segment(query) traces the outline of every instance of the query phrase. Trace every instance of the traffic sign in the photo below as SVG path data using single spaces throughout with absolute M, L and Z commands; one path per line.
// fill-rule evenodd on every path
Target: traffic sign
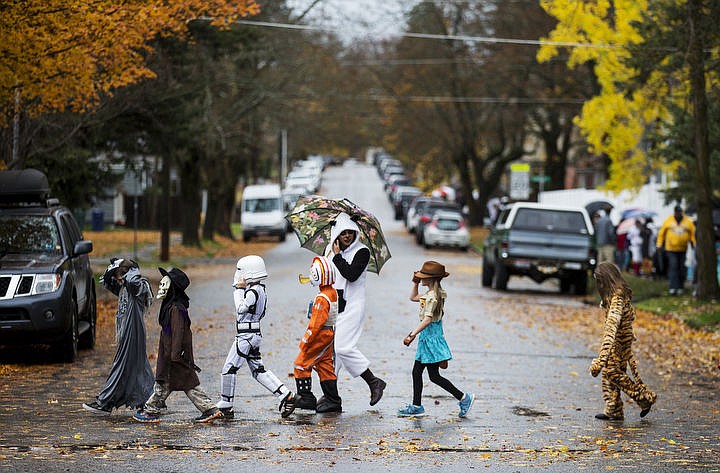
M 532 182 L 537 183 L 543 182 L 544 183 L 550 182 L 551 178 L 547 175 L 541 175 L 537 176 L 532 176 L 531 179 Z

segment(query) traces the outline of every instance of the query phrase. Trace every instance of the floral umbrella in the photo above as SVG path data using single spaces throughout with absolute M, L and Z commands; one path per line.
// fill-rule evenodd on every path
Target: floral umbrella
M 308 249 L 319 255 L 323 255 L 330 241 L 331 227 L 337 216 L 341 213 L 346 213 L 359 226 L 361 242 L 369 248 L 371 255 L 367 270 L 378 274 L 384 264 L 391 256 L 379 223 L 375 216 L 347 199 L 335 199 L 319 196 L 303 196 L 298 199 L 295 206 L 285 217 L 290 224 L 299 239 L 301 247 Z

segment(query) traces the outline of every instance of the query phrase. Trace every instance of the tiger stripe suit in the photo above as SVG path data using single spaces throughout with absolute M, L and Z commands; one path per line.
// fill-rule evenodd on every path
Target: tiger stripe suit
M 637 371 L 637 363 L 633 355 L 632 348 L 634 337 L 632 325 L 635 318 L 635 311 L 629 299 L 621 293 L 615 293 L 610 298 L 605 317 L 604 334 L 599 355 L 592 363 L 590 369 L 592 375 L 597 376 L 602 370 L 602 389 L 605 405 L 604 414 L 613 419 L 623 419 L 624 415 L 621 394 L 623 392 L 635 401 L 641 409 L 649 408 L 655 402 L 657 395 L 644 384 Z M 628 364 L 633 378 L 627 375 Z

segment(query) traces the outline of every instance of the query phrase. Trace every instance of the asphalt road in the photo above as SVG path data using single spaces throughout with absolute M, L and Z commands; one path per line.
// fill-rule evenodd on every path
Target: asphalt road
M 586 374 L 595 347 L 542 324 L 537 315 L 583 305 L 579 298 L 559 294 L 557 286 L 512 278 L 506 294 L 480 286 L 481 256 L 452 250 L 426 250 L 416 245 L 393 215 L 374 168 L 359 164 L 326 170 L 323 191 L 331 197 L 347 197 L 376 214 L 382 223 L 393 256 L 379 275 L 368 275 L 366 325 L 360 347 L 372 362 L 371 369 L 389 383 L 381 403 L 370 408 L 366 384 L 341 372 L 339 388 L 343 401 L 343 413 L 324 415 L 298 414 L 284 420 L 278 416 L 276 399 L 255 382 L 247 371 L 239 372 L 234 420 L 194 426 L 195 409 L 181 392 L 168 398 L 169 410 L 159 425 L 141 425 L 131 421 L 132 410 L 120 410 L 107 417 L 94 416 L 80 407 L 101 389 L 115 350 L 108 342 L 91 352 L 83 351 L 75 364 L 50 363 L 39 354 L 29 363 L 17 363 L 18 353 L 0 361 L 0 471 L 188 471 L 247 471 L 261 468 L 282 471 L 302 471 L 331 468 L 337 471 L 467 471 L 486 468 L 490 471 L 597 471 L 623 468 L 638 471 L 720 471 L 720 453 L 716 383 L 704 384 L 697 380 L 662 376 L 645 360 L 639 360 L 645 380 L 660 394 L 657 406 L 641 421 L 637 407 L 628 402 L 625 422 L 602 422 L 593 418 L 602 408 L 599 380 Z M 417 324 L 416 305 L 407 300 L 412 272 L 429 258 L 444 263 L 451 274 L 443 283 L 449 295 L 446 305 L 445 334 L 455 357 L 444 374 L 464 391 L 472 391 L 478 396 L 468 418 L 459 420 L 457 402 L 438 387 L 426 382 L 424 404 L 429 416 L 419 419 L 398 418 L 394 412 L 412 400 L 411 373 L 415 349 L 402 346 L 402 338 Z M 306 321 L 305 312 L 314 289 L 297 283 L 297 274 L 305 272 L 313 256 L 291 236 L 264 255 L 270 276 L 267 282 L 269 305 L 263 325 L 265 366 L 295 388 L 289 374 Z M 196 361 L 202 367 L 201 384 L 215 397 L 219 389 L 219 372 L 234 335 L 230 283 L 235 267 L 228 263 L 188 268 Z M 154 310 L 147 318 L 148 347 L 154 350 L 158 332 Z M 596 308 L 587 308 L 589 316 L 597 316 Z

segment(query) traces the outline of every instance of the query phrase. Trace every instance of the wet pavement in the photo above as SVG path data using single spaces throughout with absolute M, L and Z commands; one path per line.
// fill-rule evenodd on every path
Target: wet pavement
M 199 426 L 191 421 L 198 413 L 181 392 L 168 398 L 169 409 L 158 425 L 140 425 L 130 419 L 133 411 L 124 408 L 108 416 L 95 416 L 80 407 L 101 389 L 114 354 L 110 324 L 106 324 L 95 351 L 83 351 L 75 364 L 49 363 L 45 353 L 4 353 L 0 361 L 0 471 L 218 471 L 263 468 L 292 471 L 331 467 L 340 471 L 467 471 L 486 467 L 491 471 L 595 471 L 625 468 L 637 471 L 720 471 L 720 427 L 718 423 L 717 380 L 661 375 L 647 360 L 639 359 L 644 380 L 659 393 L 659 401 L 648 416 L 640 420 L 638 407 L 627 402 L 625 422 L 603 422 L 593 418 L 602 408 L 599 380 L 586 373 L 597 341 L 571 336 L 544 323 L 554 312 L 585 307 L 579 297 L 560 295 L 555 284 L 511 279 L 508 292 L 502 293 L 480 286 L 481 256 L 449 250 L 427 250 L 417 246 L 399 221 L 395 221 L 374 169 L 363 165 L 328 169 L 323 187 L 329 196 L 345 196 L 374 212 L 381 221 L 393 256 L 378 275 L 368 275 L 367 319 L 360 347 L 372 362 L 371 369 L 389 383 L 382 401 L 374 407 L 368 406 L 369 392 L 365 383 L 342 372 L 338 383 L 343 402 L 343 413 L 322 415 L 300 413 L 281 420 L 275 398 L 254 381 L 247 370 L 238 373 L 234 420 Z M 456 400 L 426 381 L 423 400 L 428 416 L 420 419 L 397 418 L 395 411 L 411 401 L 414 346 L 404 347 L 401 340 L 417 323 L 417 305 L 408 301 L 411 275 L 427 258 L 443 262 L 451 274 L 442 284 L 448 292 L 444 330 L 455 359 L 442 374 L 477 398 L 468 418 L 460 420 Z M 267 282 L 269 305 L 263 324 L 263 358 L 266 366 L 293 388 L 292 363 L 306 323 L 305 312 L 314 289 L 297 284 L 297 274 L 307 270 L 313 254 L 299 248 L 294 235 L 264 255 L 270 276 Z M 216 398 L 219 387 L 219 372 L 234 336 L 231 282 L 234 265 L 226 263 L 185 268 L 193 281 L 189 289 L 196 359 L 203 387 Z M 154 352 L 157 343 L 156 304 L 147 318 L 149 352 Z M 27 354 L 34 362 L 20 364 L 16 359 Z M 597 316 L 597 308 L 587 307 L 588 316 Z

